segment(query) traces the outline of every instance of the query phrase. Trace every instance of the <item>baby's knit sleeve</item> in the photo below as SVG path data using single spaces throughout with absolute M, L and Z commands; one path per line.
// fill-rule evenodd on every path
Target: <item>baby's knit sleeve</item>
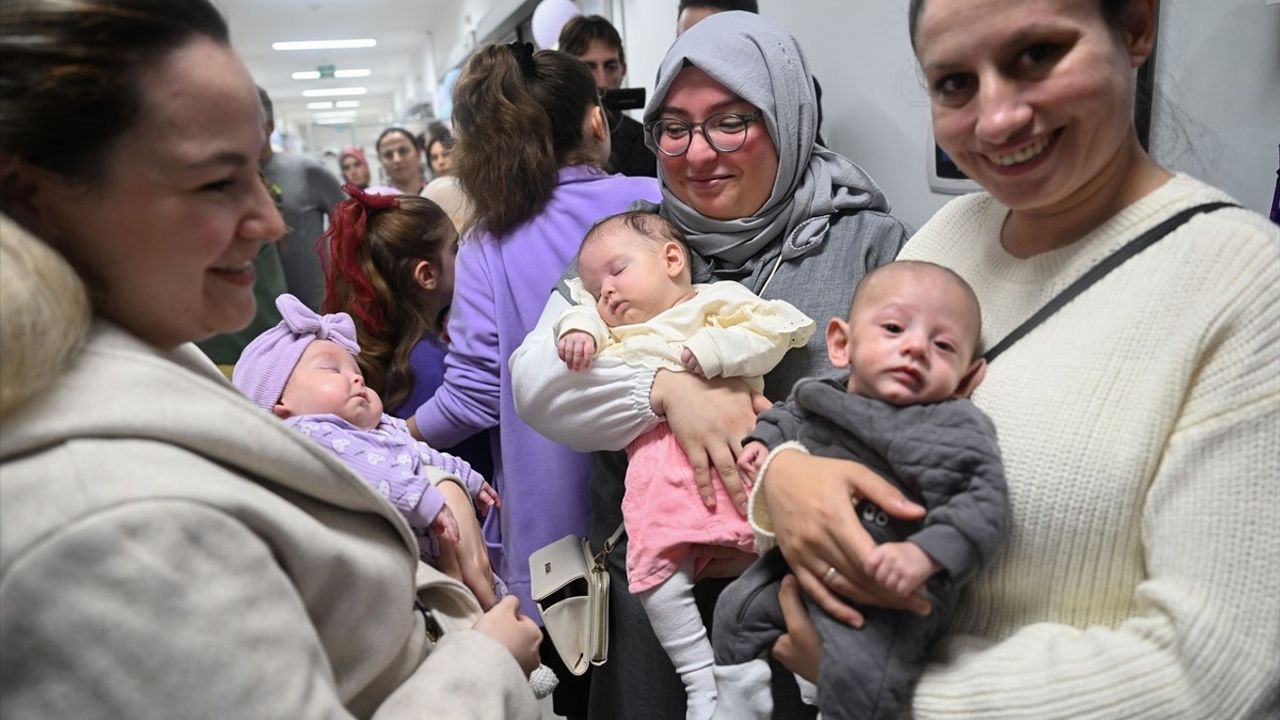
M 461 483 L 470 498 L 474 501 L 485 480 L 481 475 L 472 469 L 468 462 L 456 456 L 446 453 L 439 452 L 424 442 L 418 442 L 417 446 L 421 459 L 425 465 L 436 468 L 456 477 Z
M 706 286 L 702 293 L 713 293 L 724 300 L 709 305 L 716 310 L 708 317 L 706 326 L 689 338 L 685 345 L 697 359 L 706 377 L 760 377 L 771 371 L 789 350 L 804 346 L 813 335 L 816 325 L 812 319 L 785 301 L 761 299 L 739 284 L 732 282 L 720 282 Z
M 557 342 L 567 333 L 575 331 L 585 332 L 591 335 L 596 345 L 597 353 L 602 349 L 609 336 L 607 327 L 596 310 L 594 298 L 588 293 L 578 278 L 569 278 L 565 283 L 571 294 L 575 304 L 562 312 L 557 318 L 553 328 L 554 338 Z

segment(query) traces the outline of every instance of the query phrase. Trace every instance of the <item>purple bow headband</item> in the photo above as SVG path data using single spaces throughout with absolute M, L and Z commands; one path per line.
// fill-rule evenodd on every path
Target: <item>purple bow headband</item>
M 233 385 L 260 407 L 269 411 L 279 402 L 288 379 L 308 346 L 316 340 L 327 340 L 338 344 L 353 355 L 360 354 L 355 325 L 350 315 L 344 312 L 322 315 L 316 313 L 291 294 L 283 294 L 276 299 L 276 306 L 283 318 L 280 323 L 255 338 L 244 350 L 234 368 L 232 378 Z
M 313 335 L 314 339 L 329 340 L 341 346 L 353 355 L 358 355 L 360 351 L 354 322 L 350 315 L 344 312 L 321 315 L 312 310 L 291 294 L 283 294 L 277 298 L 276 305 L 283 318 L 283 323 L 296 335 Z

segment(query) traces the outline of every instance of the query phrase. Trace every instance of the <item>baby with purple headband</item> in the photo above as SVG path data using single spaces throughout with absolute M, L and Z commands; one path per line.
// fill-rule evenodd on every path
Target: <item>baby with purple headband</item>
M 432 564 L 439 553 L 434 541 L 443 535 L 456 543 L 460 539 L 457 523 L 436 483 L 455 478 L 466 490 L 482 516 L 500 501 L 496 492 L 465 460 L 437 451 L 411 436 L 405 422 L 384 413 L 380 396 L 366 385 L 355 358 L 359 351 L 354 323 L 346 312 L 319 316 L 292 295 L 284 294 L 275 303 L 284 319 L 275 327 L 258 336 L 246 348 L 233 369 L 232 383 L 258 406 L 274 414 L 336 456 L 400 511 L 418 536 L 423 559 Z M 502 585 L 495 576 L 495 591 Z

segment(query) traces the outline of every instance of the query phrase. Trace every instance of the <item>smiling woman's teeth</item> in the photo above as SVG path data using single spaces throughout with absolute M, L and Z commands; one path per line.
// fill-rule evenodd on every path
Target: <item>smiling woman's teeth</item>
M 212 268 L 214 271 L 228 273 L 244 272 L 252 267 L 252 261 L 246 261 L 236 265 L 216 267 Z
M 988 157 L 993 163 L 1003 166 L 1009 166 L 1026 161 L 1038 155 L 1046 149 L 1054 136 L 1048 135 L 1035 143 L 1013 153 L 1005 155 L 989 155 Z

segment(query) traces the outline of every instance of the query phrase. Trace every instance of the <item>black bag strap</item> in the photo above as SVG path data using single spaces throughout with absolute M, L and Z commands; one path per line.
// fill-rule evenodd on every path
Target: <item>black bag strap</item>
M 1210 212 L 1226 207 L 1240 207 L 1236 204 L 1228 202 L 1209 202 L 1189 208 L 1167 219 L 1128 243 L 1096 265 L 1053 298 L 1043 307 L 1011 332 L 982 356 L 990 364 L 998 356 L 1096 282 L 1131 258 L 1149 247 L 1198 214 Z

